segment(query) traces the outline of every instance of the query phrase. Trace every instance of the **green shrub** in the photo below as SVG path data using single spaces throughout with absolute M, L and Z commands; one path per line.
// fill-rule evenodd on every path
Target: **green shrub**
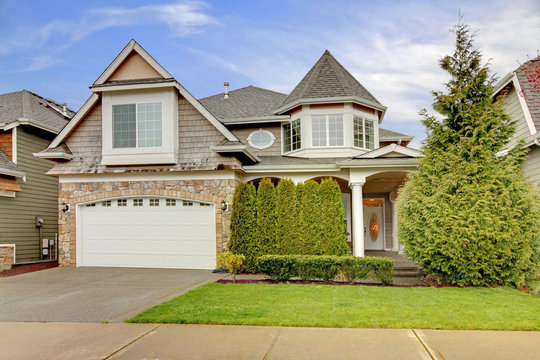
M 341 190 L 339 184 L 331 178 L 325 178 L 320 185 L 320 195 L 321 207 L 320 226 L 321 232 L 318 244 L 321 254 L 341 255 L 345 255 L 349 253 L 349 248 L 347 244 L 346 227 L 344 220 L 344 210 L 341 195 Z
M 350 256 L 342 256 L 340 259 L 340 273 L 347 282 L 352 283 L 356 280 L 361 280 L 367 278 L 370 272 L 365 260 L 365 258 L 362 258 Z
M 295 253 L 299 247 L 298 241 L 299 231 L 298 220 L 296 187 L 293 181 L 288 179 L 281 179 L 276 187 L 276 202 L 275 211 L 276 215 L 275 236 L 276 247 L 277 249 L 276 254 L 282 254 L 282 255 Z
M 393 259 L 389 258 L 375 257 L 366 257 L 362 259 L 365 265 L 369 271 L 370 277 L 377 281 L 379 281 L 385 285 L 391 284 L 393 281 L 394 271 L 393 267 L 394 263 Z
M 285 281 L 290 279 L 294 276 L 296 276 L 296 261 L 293 255 L 263 255 L 257 259 L 258 271 L 268 276 L 273 280 L 278 281 Z
M 304 184 L 302 192 L 300 219 L 300 228 L 302 229 L 300 242 L 301 246 L 299 254 L 312 255 L 318 255 L 322 254 L 322 250 L 319 245 L 321 240 L 321 213 L 323 209 L 321 205 L 320 194 L 320 185 L 316 182 L 312 180 L 308 180 Z
M 267 178 L 263 178 L 259 184 L 257 191 L 257 224 L 255 236 L 256 238 L 259 251 L 258 255 L 276 254 L 278 251 L 276 241 L 276 214 L 275 210 L 276 204 L 276 190 L 271 180 Z
M 340 269 L 340 257 L 336 256 L 325 255 L 315 256 L 306 255 L 304 256 L 295 256 L 297 275 L 303 280 L 312 280 L 321 279 L 325 281 L 330 281 L 334 279 Z
M 243 264 L 246 259 L 244 255 L 240 254 L 234 254 L 230 252 L 219 253 L 217 257 L 218 261 L 227 267 L 228 271 L 232 274 L 233 278 L 233 283 L 235 283 L 238 272 L 243 268 Z
M 244 265 L 246 272 L 256 272 L 256 259 L 259 255 L 259 251 L 255 237 L 257 209 L 256 204 L 256 190 L 253 184 L 248 184 L 241 181 L 235 190 L 232 206 L 231 219 L 231 235 L 227 246 L 230 251 L 235 254 L 242 254 L 246 257 Z

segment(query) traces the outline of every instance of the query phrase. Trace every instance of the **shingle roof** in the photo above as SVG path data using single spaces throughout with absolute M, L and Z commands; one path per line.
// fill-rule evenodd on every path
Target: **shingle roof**
M 389 139 L 401 138 L 404 140 L 410 139 L 411 141 L 413 138 L 413 136 L 408 135 L 389 130 L 381 128 L 379 128 L 379 140 L 382 141 Z
M 62 105 L 50 99 L 49 100 L 27 90 L 4 94 L 0 95 L 0 124 L 7 124 L 21 119 L 25 119 L 37 125 L 41 125 L 57 132 L 57 133 L 65 126 L 67 122 L 75 113 L 72 109 L 67 108 L 67 117 L 62 115 Z
M 537 131 L 540 131 L 540 88 L 534 89 L 529 77 L 526 73 L 531 72 L 536 75 L 536 71 L 540 66 L 540 56 L 526 62 L 516 69 L 515 73 L 525 94 L 519 94 L 520 96 L 524 95 L 527 105 Z
M 318 98 L 355 96 L 375 103 L 380 104 L 378 100 L 348 72 L 331 54 L 327 49 L 318 61 L 309 71 L 286 99 L 282 103 L 280 107 L 283 107 L 293 103 L 298 100 L 303 99 Z
M 18 168 L 16 164 L 1 150 L 0 151 L 0 174 L 5 174 L 13 176 L 24 176 L 24 172 Z
M 200 99 L 199 102 L 217 118 L 220 120 L 256 117 L 265 117 L 273 116 L 272 110 L 276 109 L 288 95 L 257 87 L 252 86 L 248 86 L 240 89 L 230 91 L 227 99 L 224 98 L 224 93 L 219 94 Z

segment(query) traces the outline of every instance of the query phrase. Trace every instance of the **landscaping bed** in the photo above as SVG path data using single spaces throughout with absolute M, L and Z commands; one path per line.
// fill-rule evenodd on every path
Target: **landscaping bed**
M 46 262 L 30 264 L 13 265 L 12 269 L 1 271 L 0 273 L 0 277 L 6 277 L 18 275 L 31 272 L 44 270 L 57 267 L 59 266 L 58 262 L 54 261 L 52 262 Z
M 212 283 L 204 285 L 170 301 L 149 309 L 127 321 L 139 323 L 185 323 L 326 327 L 453 329 L 512 330 L 540 330 L 540 299 L 532 295 L 508 288 L 445 287 L 441 288 L 425 287 L 357 286 L 351 285 L 331 286 L 320 283 L 305 284 L 283 283 L 271 284 L 263 282 L 254 284 L 243 283 L 232 284 Z

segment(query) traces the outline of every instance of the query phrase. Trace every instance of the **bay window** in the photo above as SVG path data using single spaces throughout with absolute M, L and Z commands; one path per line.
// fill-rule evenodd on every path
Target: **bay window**
M 353 122 L 354 146 L 357 147 L 369 149 L 375 149 L 374 121 L 366 119 L 359 116 L 353 116 Z
M 333 114 L 331 115 L 312 115 L 312 144 L 314 147 L 329 146 L 344 146 L 344 136 L 343 115 L 339 114 Z

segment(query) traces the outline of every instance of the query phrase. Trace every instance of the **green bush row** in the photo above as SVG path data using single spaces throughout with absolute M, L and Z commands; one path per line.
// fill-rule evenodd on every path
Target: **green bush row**
M 299 277 L 303 280 L 308 281 L 321 279 L 326 281 L 330 281 L 335 279 L 337 275 L 341 275 L 346 281 L 351 282 L 362 279 L 371 278 L 384 284 L 391 284 L 393 279 L 393 270 L 394 262 L 391 258 L 371 257 L 366 257 L 362 258 L 349 256 L 311 255 L 265 255 L 257 258 L 257 263 L 258 271 L 266 275 L 276 281 L 285 281 L 295 277 Z

